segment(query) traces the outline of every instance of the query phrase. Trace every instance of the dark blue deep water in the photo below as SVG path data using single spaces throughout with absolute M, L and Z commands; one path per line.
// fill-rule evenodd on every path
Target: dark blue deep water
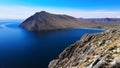
M 81 28 L 77 29 L 73 29 L 59 30 L 48 31 L 34 32 L 30 32 L 23 29 L 19 27 L 18 28 L 19 24 L 23 21 L 10 21 L 4 22 L 6 21 L 0 21 L 0 68 L 47 68 L 49 61 L 55 58 L 68 46 L 81 38 L 82 35 L 88 33 L 94 33 L 103 32 L 103 30 L 84 29 Z

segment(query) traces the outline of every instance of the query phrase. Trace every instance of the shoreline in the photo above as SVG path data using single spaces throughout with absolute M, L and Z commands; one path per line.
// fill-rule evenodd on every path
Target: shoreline
M 72 28 L 75 29 L 86 29 L 97 30 L 107 30 L 105 29 L 93 28 L 81 27 L 79 28 Z

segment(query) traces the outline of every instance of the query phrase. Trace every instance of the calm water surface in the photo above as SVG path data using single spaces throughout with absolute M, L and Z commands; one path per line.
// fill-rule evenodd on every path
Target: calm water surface
M 19 27 L 18 27 L 21 22 L 22 21 L 10 21 L 8 22 L 0 21 L 0 68 L 47 68 L 49 61 L 55 58 L 68 46 L 81 38 L 82 35 L 88 33 L 94 33 L 103 32 L 103 30 L 99 30 L 85 29 L 75 29 L 59 30 L 49 31 L 33 32 L 29 32 Z

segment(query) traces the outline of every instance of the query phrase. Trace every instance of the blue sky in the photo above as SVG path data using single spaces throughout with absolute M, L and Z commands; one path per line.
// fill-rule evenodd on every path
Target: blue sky
M 39 12 L 39 11 L 43 10 L 58 14 L 60 13 L 61 14 L 66 14 L 77 17 L 83 17 L 87 18 L 87 17 L 91 18 L 98 17 L 120 17 L 120 12 L 119 14 L 120 8 L 119 10 L 120 6 L 120 0 L 0 0 L 0 9 L 2 10 L 0 14 L 0 18 L 26 18 L 35 13 L 35 12 Z M 99 16 L 102 14 L 104 16 Z M 9 12 L 10 10 L 11 12 L 11 13 Z M 7 15 L 8 14 L 10 15 Z
M 70 8 L 85 9 L 103 9 L 101 10 L 106 9 L 111 10 L 112 9 L 116 9 L 120 7 L 120 0 L 1 0 L 0 3 L 0 5 L 6 5 L 10 6 L 8 5 L 19 6 L 38 6 L 53 7 L 59 7 L 57 8 L 62 7 Z

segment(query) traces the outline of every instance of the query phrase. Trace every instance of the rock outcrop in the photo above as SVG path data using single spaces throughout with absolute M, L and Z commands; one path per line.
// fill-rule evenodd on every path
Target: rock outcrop
M 100 33 L 96 34 L 88 34 L 84 35 L 82 39 L 71 45 L 64 50 L 64 51 L 58 56 L 59 57 L 51 61 L 48 67 L 49 68 L 120 68 L 120 30 L 118 29 L 111 29 L 113 30 L 108 30 L 105 32 Z

